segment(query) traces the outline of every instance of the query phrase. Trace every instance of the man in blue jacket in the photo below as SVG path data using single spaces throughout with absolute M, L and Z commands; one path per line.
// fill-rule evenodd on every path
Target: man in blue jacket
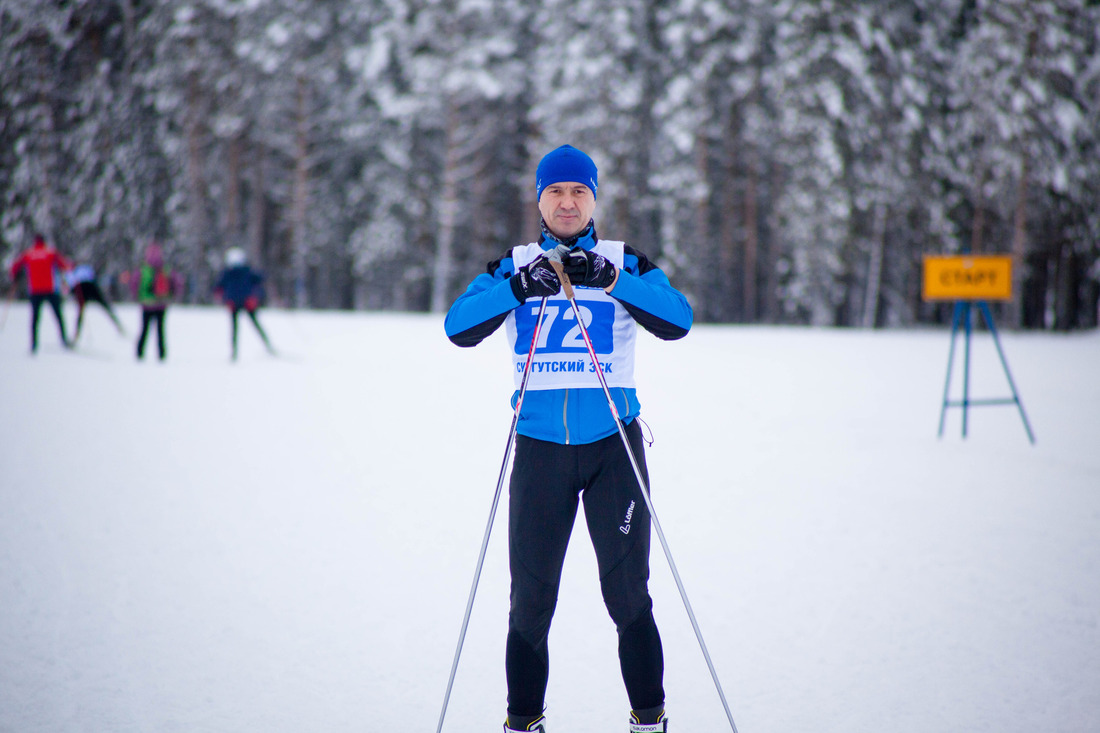
M 598 239 L 593 219 L 598 185 L 597 167 L 588 155 L 567 144 L 545 155 L 535 173 L 542 232 L 537 242 L 515 247 L 477 276 L 449 310 L 444 326 L 450 340 L 461 347 L 474 346 L 505 324 L 519 388 L 542 298 L 548 299 L 517 428 L 515 459 L 509 487 L 509 547 L 511 594 L 506 655 L 508 710 L 504 731 L 545 731 L 544 705 L 548 678 L 548 637 L 569 538 L 580 500 L 597 558 L 603 599 L 617 629 L 620 666 L 631 706 L 630 733 L 666 733 L 662 648 L 648 589 L 651 521 L 633 469 L 570 307 L 546 255 L 565 252 L 564 267 L 635 456 L 648 485 L 633 372 L 636 324 L 665 341 L 681 338 L 689 331 L 694 314 L 686 299 L 646 256 L 621 242 Z

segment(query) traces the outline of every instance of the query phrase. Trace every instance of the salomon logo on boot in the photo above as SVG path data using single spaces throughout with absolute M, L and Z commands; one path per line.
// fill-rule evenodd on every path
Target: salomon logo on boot
M 545 717 L 540 715 L 534 718 L 529 717 L 507 718 L 504 725 L 504 733 L 546 733 L 545 724 Z
M 667 720 L 663 708 L 652 708 L 647 710 L 637 711 L 631 711 L 631 718 L 630 722 L 629 733 L 667 733 Z
M 667 720 L 663 720 L 654 724 L 643 724 L 631 722 L 629 729 L 629 733 L 667 733 Z

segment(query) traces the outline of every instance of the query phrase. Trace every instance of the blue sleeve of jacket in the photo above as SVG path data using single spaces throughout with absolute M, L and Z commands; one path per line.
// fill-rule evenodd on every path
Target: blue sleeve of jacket
M 512 257 L 506 257 L 489 264 L 486 272 L 476 277 L 461 296 L 453 303 L 446 316 L 444 325 L 448 338 L 457 345 L 463 347 L 475 346 L 498 329 L 509 313 L 520 305 L 510 284 L 510 279 L 514 272 Z
M 618 280 L 610 294 L 620 302 L 640 325 L 655 336 L 664 340 L 673 340 L 681 338 L 687 334 L 693 322 L 693 311 L 685 296 L 673 287 L 665 274 L 642 254 L 627 245 L 625 249 L 624 266 L 620 271 Z

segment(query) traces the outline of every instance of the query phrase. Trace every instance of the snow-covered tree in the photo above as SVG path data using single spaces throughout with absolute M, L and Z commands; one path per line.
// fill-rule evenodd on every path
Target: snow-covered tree
M 268 274 L 274 300 L 301 306 L 442 310 L 485 262 L 538 233 L 532 178 L 536 159 L 566 141 L 589 151 L 601 166 L 600 235 L 624 239 L 656 259 L 690 295 L 700 320 L 894 326 L 944 318 L 945 308 L 919 301 L 921 255 L 969 249 L 1014 254 L 1018 299 L 1003 310 L 1009 325 L 1067 328 L 1095 326 L 1100 285 L 1100 6 L 1080 0 L 677 0 L 549 0 L 541 4 L 480 0 L 79 0 L 0 4 L 0 258 L 7 259 L 39 229 L 73 255 L 113 274 L 133 265 L 147 239 L 159 238 L 188 277 L 188 299 L 205 302 L 227 246 L 244 246 Z

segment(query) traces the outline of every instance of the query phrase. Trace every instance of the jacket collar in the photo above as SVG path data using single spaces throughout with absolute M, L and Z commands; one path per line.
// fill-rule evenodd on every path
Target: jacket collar
M 567 245 L 570 249 L 579 246 L 586 250 L 590 250 L 598 241 L 594 223 L 594 220 L 590 220 L 586 228 L 577 234 L 563 240 L 554 235 L 548 228 L 544 220 L 540 219 L 541 236 L 538 243 L 545 252 L 561 244 Z

